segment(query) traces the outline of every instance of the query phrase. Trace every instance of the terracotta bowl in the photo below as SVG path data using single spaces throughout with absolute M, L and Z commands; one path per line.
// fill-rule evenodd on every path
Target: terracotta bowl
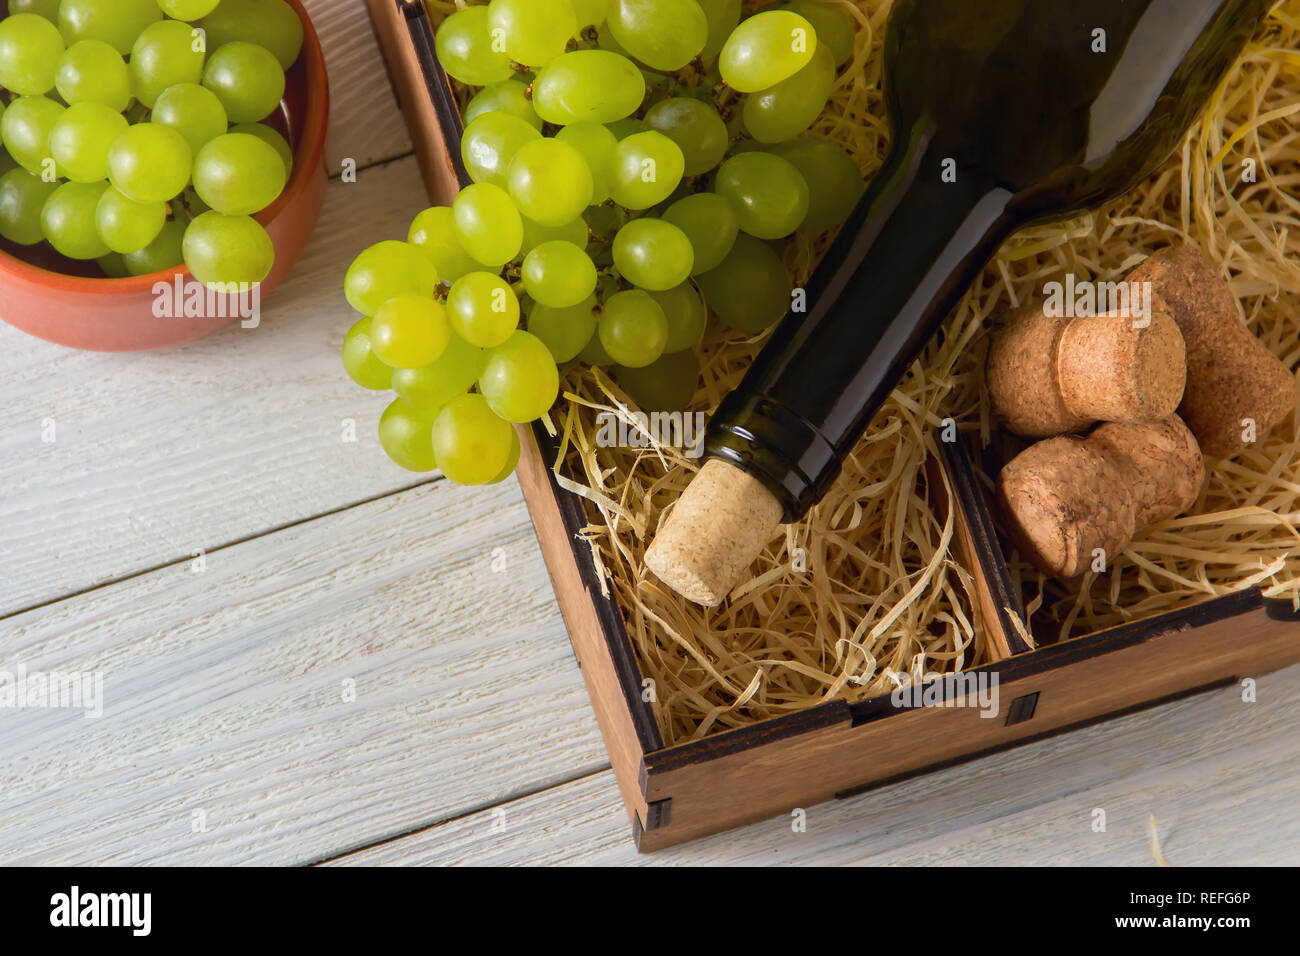
M 155 313 L 155 288 L 159 283 L 194 282 L 188 270 L 183 267 L 143 276 L 118 279 L 103 278 L 96 264 L 65 259 L 46 246 L 22 247 L 0 240 L 0 319 L 34 336 L 73 348 L 101 351 L 144 351 L 196 340 L 239 320 L 239 310 L 227 306 L 211 310 L 219 317 L 158 317 Z M 327 180 L 324 151 L 329 109 L 328 81 L 320 42 L 300 0 L 287 0 L 304 23 L 304 45 L 299 59 L 286 74 L 286 92 L 279 111 L 266 121 L 285 135 L 294 152 L 294 168 L 282 196 L 255 217 L 265 226 L 276 248 L 275 266 L 259 288 L 263 300 L 285 277 L 301 255 L 319 218 Z M 0 0 L 0 9 L 7 9 L 7 0 Z

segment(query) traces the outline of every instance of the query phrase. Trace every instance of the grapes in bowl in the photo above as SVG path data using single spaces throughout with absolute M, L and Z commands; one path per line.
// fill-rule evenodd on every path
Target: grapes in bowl
M 255 325 L 264 297 L 281 282 L 302 253 L 319 216 L 326 182 L 323 154 L 328 112 L 328 87 L 320 44 L 299 0 L 0 0 L 0 319 L 35 336 L 66 346 L 101 351 L 140 351 L 192 341 L 237 321 Z

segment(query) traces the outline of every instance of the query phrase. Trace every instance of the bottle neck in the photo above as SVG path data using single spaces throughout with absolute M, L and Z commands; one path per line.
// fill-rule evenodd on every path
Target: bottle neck
M 787 520 L 797 520 L 824 494 L 839 473 L 842 459 L 915 358 L 1014 226 L 1007 207 L 1013 195 L 973 169 L 962 168 L 937 145 L 932 126 L 917 123 L 880 171 L 819 266 L 807 288 L 808 314 L 791 313 L 784 319 L 737 389 L 724 400 L 711 422 L 704 446 L 708 455 L 730 461 L 759 478 L 781 500 Z

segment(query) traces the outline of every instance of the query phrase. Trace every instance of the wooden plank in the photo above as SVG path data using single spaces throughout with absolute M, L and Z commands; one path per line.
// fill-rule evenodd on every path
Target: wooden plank
M 876 865 L 921 864 L 1154 865 L 1147 820 L 1154 815 L 1164 854 L 1172 865 L 1294 865 L 1300 862 L 1300 820 L 1293 811 L 1300 782 L 1300 666 L 1260 678 L 1257 704 L 1243 703 L 1236 687 L 1215 691 L 844 800 L 807 808 L 807 830 L 795 834 L 788 815 L 638 857 L 627 836 L 623 808 L 612 772 L 604 772 L 333 860 L 330 865 L 567 864 L 600 865 Z M 1094 809 L 1106 810 L 1106 832 L 1093 832 Z
M 409 154 L 412 148 L 406 128 L 389 84 L 375 36 L 364 5 L 356 0 L 304 0 L 320 39 L 329 72 L 332 103 L 331 125 L 326 148 L 327 167 L 332 175 L 338 175 L 346 158 L 360 169 Z
M 104 717 L 95 721 L 69 710 L 7 709 L 0 728 L 0 863 L 58 864 L 217 863 L 299 864 L 606 767 L 605 752 L 516 485 L 467 490 L 439 482 L 205 555 L 205 571 L 181 563 L 7 620 L 0 643 L 0 671 L 97 671 L 103 674 Z M 196 811 L 206 815 L 206 832 L 190 832 Z
M 233 327 L 200 342 L 155 353 L 115 355 L 71 351 L 36 340 L 0 324 L 0 526 L 5 529 L 5 547 L 0 550 L 0 616 L 273 528 L 399 489 L 421 480 L 387 461 L 374 435 L 375 422 L 391 395 L 367 392 L 345 378 L 337 350 L 355 317 L 342 296 L 342 276 L 353 256 L 369 243 L 404 234 L 411 217 L 426 204 L 416 162 L 410 158 L 363 172 L 357 183 L 330 182 L 321 223 L 304 257 L 284 284 L 266 303 L 260 328 Z M 344 420 L 354 421 L 357 441 L 345 442 Z

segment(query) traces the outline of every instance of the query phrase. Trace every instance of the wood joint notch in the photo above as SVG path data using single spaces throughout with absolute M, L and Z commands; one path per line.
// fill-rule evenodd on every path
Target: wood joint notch
M 671 797 L 661 800 L 652 802 L 647 805 L 646 822 L 643 824 L 639 813 L 633 815 L 633 838 L 639 852 L 645 852 L 641 850 L 642 839 L 645 833 L 666 827 L 670 823 Z
M 1005 724 L 1009 726 L 1030 720 L 1034 715 L 1039 697 L 1039 692 L 1035 692 L 1014 699 L 1009 708 Z

